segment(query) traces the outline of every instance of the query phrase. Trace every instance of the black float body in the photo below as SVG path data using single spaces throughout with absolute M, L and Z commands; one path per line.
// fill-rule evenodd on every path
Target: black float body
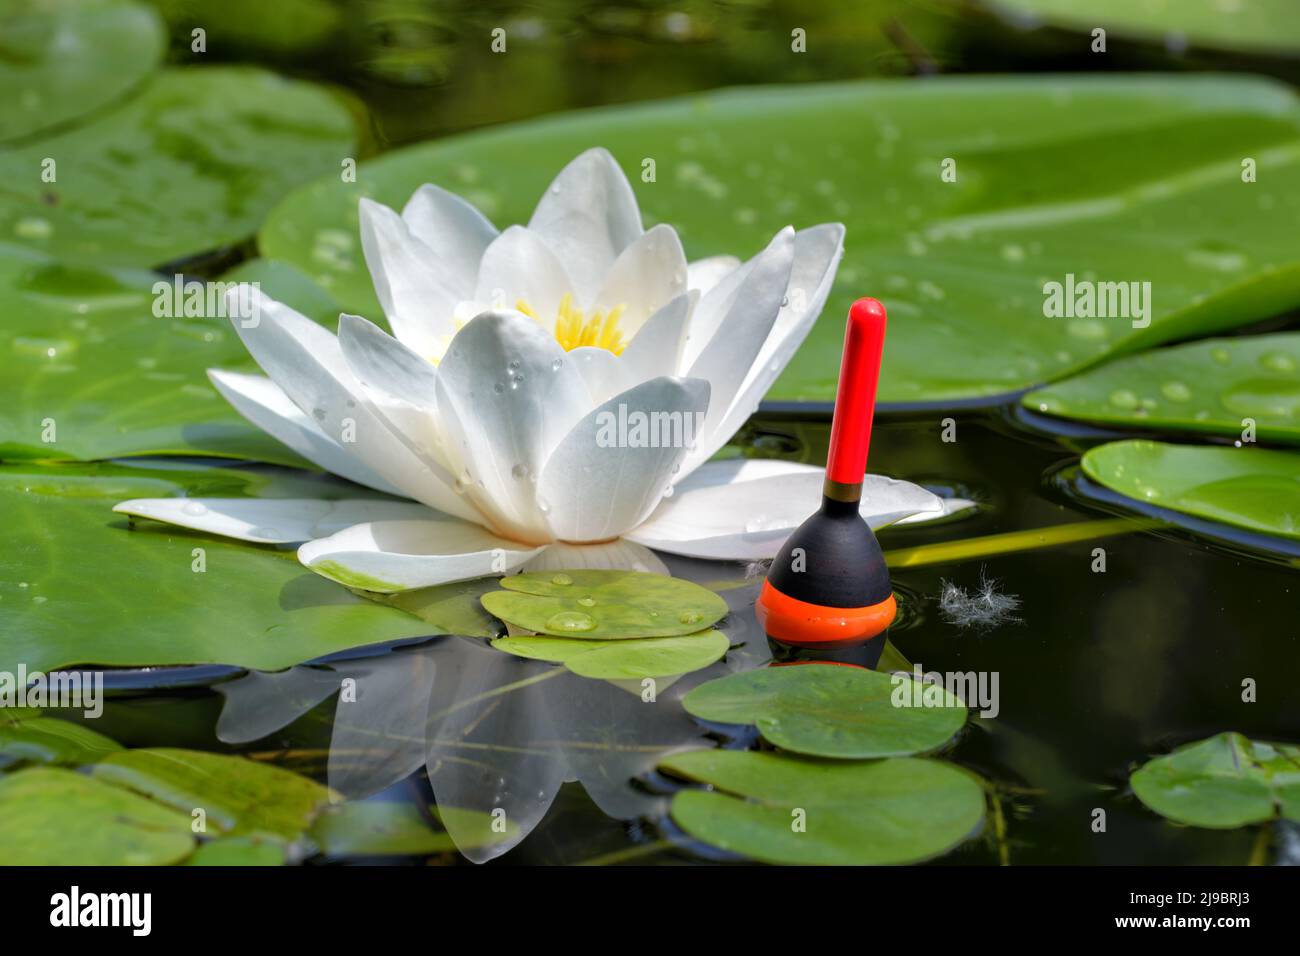
M 879 604 L 892 596 L 892 586 L 882 550 L 872 530 L 860 514 L 858 502 L 845 502 L 823 497 L 822 507 L 794 532 L 779 551 L 768 574 L 770 584 L 788 597 L 825 607 L 858 608 Z

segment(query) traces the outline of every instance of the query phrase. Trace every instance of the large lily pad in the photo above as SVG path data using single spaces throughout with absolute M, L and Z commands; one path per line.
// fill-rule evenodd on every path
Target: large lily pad
M 105 757 L 92 768 L 95 778 L 139 793 L 189 816 L 198 808 L 205 813 L 207 833 L 275 839 L 291 842 L 302 836 L 331 799 L 331 791 L 319 783 L 285 769 L 240 757 L 171 748 L 125 750 Z
M 485 593 L 481 600 L 488 612 L 519 628 L 547 635 L 585 639 L 627 639 L 692 634 L 710 626 L 727 614 L 727 603 L 713 592 L 685 579 L 646 572 L 605 570 L 576 570 L 564 572 L 525 573 L 503 578 L 500 583 L 507 590 Z
M 729 648 L 729 640 L 718 630 L 708 630 L 679 636 L 603 641 L 570 638 L 511 636 L 492 641 L 494 648 L 522 657 L 562 663 L 572 672 L 584 677 L 613 680 L 635 680 L 681 675 L 707 667 L 723 657 Z
M 163 865 L 177 862 L 189 855 L 194 846 L 190 816 L 78 772 L 59 768 L 35 767 L 0 776 L 0 859 L 7 865 Z
M 920 85 L 873 82 L 728 91 L 640 106 L 588 111 L 458 136 L 390 153 L 362 166 L 356 185 L 325 178 L 293 192 L 272 212 L 258 237 L 263 254 L 291 262 L 317 279 L 350 311 L 379 315 L 360 249 L 356 214 L 360 194 L 400 207 L 420 184 L 431 181 L 465 195 L 501 226 L 526 220 L 553 173 L 585 147 L 607 146 L 628 172 L 648 220 L 676 225 L 692 258 L 721 253 L 751 255 L 781 226 L 842 220 L 851 239 L 821 322 L 768 395 L 769 399 L 829 401 L 834 394 L 845 312 L 853 298 L 868 292 L 884 300 L 893 319 L 879 397 L 882 402 L 943 402 L 1009 393 L 1073 373 L 1116 353 L 1236 326 L 1300 303 L 1300 129 L 1294 96 L 1284 87 L 1251 78 L 1037 77 L 936 79 Z M 1150 326 L 1136 329 L 1131 318 L 1046 318 L 1044 286 L 1072 274 L 1084 281 L 1151 282 Z M 1242 182 L 1242 157 L 1257 161 L 1257 182 Z M 656 160 L 656 182 L 641 182 L 645 158 Z M 956 181 L 941 178 L 943 160 L 955 160 Z
M 1300 444 L 1300 333 L 1284 333 L 1200 341 L 1118 359 L 1101 367 L 1025 395 L 1022 400 L 1026 407 L 1049 415 L 1111 425 L 1216 434 L 1241 438 L 1247 418 L 1253 420 L 1258 441 Z
M 153 285 L 160 278 L 143 273 L 67 266 L 14 249 L 0 251 L 0 352 L 4 357 L 4 374 L 0 378 L 0 458 L 90 459 L 150 454 L 224 455 L 290 464 L 306 464 L 288 449 L 244 420 L 208 383 L 206 368 L 219 367 L 249 370 L 255 368 L 227 319 L 197 317 L 157 318 L 153 311 Z M 281 275 L 274 280 L 277 290 L 289 287 Z
M 27 137 L 90 115 L 128 93 L 152 73 L 161 62 L 165 39 L 161 19 L 149 8 L 123 0 L 61 0 L 55 4 L 38 0 L 7 0 L 0 8 L 0 143 Z
M 914 685 L 911 678 L 832 663 L 768 667 L 721 677 L 696 687 L 682 699 L 686 710 L 699 719 L 721 723 L 754 724 L 767 741 L 782 749 L 812 756 L 853 759 L 901 756 L 933 750 L 946 742 L 963 727 L 967 714 L 965 703 L 939 686 Z M 924 707 L 911 705 L 928 701 Z
M 319 88 L 251 67 L 174 68 L 162 71 L 130 102 L 72 130 L 0 153 L 0 234 L 57 257 L 105 265 L 155 266 L 243 240 L 254 231 L 271 205 L 294 185 L 331 171 L 338 175 L 341 161 L 353 153 L 354 134 L 348 110 L 335 96 Z M 57 180 L 45 183 L 37 174 L 46 158 L 56 160 Z
M 826 865 L 871 865 L 916 862 L 944 853 L 974 833 L 982 821 L 985 804 L 982 787 L 970 774 L 943 762 L 906 757 L 864 762 L 823 761 L 746 751 L 712 750 L 673 754 L 659 763 L 662 770 L 714 787 L 714 791 L 684 790 L 673 797 L 672 818 L 693 837 L 723 849 L 771 863 Z
M 1096 482 L 1137 501 L 1257 532 L 1300 541 L 1300 453 L 1256 448 L 1182 446 L 1142 440 L 1108 443 L 1087 452 L 1081 461 L 1084 472 Z
M 125 518 L 112 512 L 113 504 L 129 498 L 181 495 L 354 498 L 358 490 L 344 483 L 304 475 L 290 480 L 273 472 L 156 465 L 136 467 L 109 464 L 52 466 L 12 464 L 0 466 L 0 523 L 7 531 L 0 557 L 0 670 L 16 671 L 19 664 L 44 671 L 73 664 L 142 665 L 221 663 L 272 670 L 352 647 L 432 633 L 432 626 L 394 609 L 367 602 L 302 567 L 291 550 L 252 546 L 144 522 L 132 530 Z M 206 571 L 193 570 L 200 556 Z
M 61 719 L 39 715 L 26 716 L 24 711 L 9 712 L 0 709 L 0 770 L 14 763 L 38 763 L 76 766 L 97 760 L 109 753 L 123 749 L 116 741 L 85 726 Z
M 433 829 L 414 804 L 381 800 L 350 801 L 329 809 L 318 818 L 311 830 L 311 837 L 325 855 L 343 857 L 376 856 L 423 856 L 457 851 L 457 844 L 446 831 Z M 488 845 L 516 837 L 518 829 L 508 821 L 503 832 L 495 832 L 492 815 L 450 807 L 432 807 L 431 812 L 441 822 L 457 828 L 458 832 L 474 832 L 481 835 L 484 842 L 476 844 L 462 844 L 461 849 L 474 845 Z
M 1089 33 L 1099 27 L 1106 29 L 1108 34 L 1179 45 L 1190 43 L 1198 47 L 1293 54 L 1300 50 L 1300 29 L 1293 0 L 1248 0 L 1239 4 L 1222 0 L 1091 0 L 1086 5 L 1072 0 L 994 0 L 994 6 L 1032 23 L 1044 23 Z
M 1228 732 L 1178 748 L 1169 754 L 1149 761 L 1129 777 L 1133 791 L 1146 806 L 1170 820 L 1206 828 L 1230 828 L 1282 818 L 1300 822 L 1300 746 L 1250 740 L 1238 733 Z

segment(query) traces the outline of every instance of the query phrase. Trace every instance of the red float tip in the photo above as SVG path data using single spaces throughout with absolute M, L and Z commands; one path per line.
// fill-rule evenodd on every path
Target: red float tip
M 853 303 L 849 311 L 827 462 L 827 479 L 849 485 L 860 483 L 865 473 L 886 327 L 886 309 L 875 298 L 862 298 Z

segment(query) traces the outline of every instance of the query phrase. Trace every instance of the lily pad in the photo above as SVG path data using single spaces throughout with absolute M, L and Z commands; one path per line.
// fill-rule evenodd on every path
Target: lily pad
M 190 817 L 130 792 L 74 771 L 58 768 L 35 767 L 0 776 L 0 859 L 7 865 L 78 865 L 82 866 L 161 865 L 176 863 L 189 855 L 194 846 Z
M 110 464 L 50 466 L 0 464 L 0 523 L 8 532 L 0 557 L 0 670 L 16 671 L 19 664 L 42 671 L 78 664 L 121 666 L 214 663 L 275 670 L 351 647 L 431 634 L 433 627 L 397 610 L 367 602 L 300 566 L 293 551 L 243 544 L 144 522 L 132 529 L 125 517 L 112 513 L 113 505 L 128 498 L 179 495 L 226 497 L 355 497 L 354 486 L 306 475 L 293 481 L 271 478 L 266 471 L 152 465 L 137 467 Z
M 302 836 L 331 798 L 331 791 L 319 783 L 285 769 L 240 757 L 171 748 L 125 750 L 104 758 L 92 768 L 95 778 L 139 793 L 185 814 L 187 818 L 200 808 L 205 814 L 208 832 L 237 836 L 269 838 L 291 842 Z
M 1300 540 L 1300 453 L 1254 448 L 1184 446 L 1141 440 L 1108 443 L 1085 453 L 1081 465 L 1088 477 L 1110 489 L 1142 503 L 1286 539 Z
M 62 259 L 121 266 L 156 266 L 241 241 L 253 233 L 272 204 L 294 185 L 331 171 L 337 176 L 342 160 L 353 154 L 354 134 L 350 113 L 334 95 L 318 87 L 246 66 L 164 69 L 126 104 L 68 131 L 0 153 L 0 235 Z M 56 160 L 56 179 L 46 183 L 37 174 L 46 158 Z
M 302 55 L 320 47 L 331 38 L 343 21 L 342 10 L 328 0 L 282 0 L 269 4 L 255 0 L 148 0 L 183 39 L 185 50 L 189 50 L 191 30 L 195 24 L 202 24 L 208 32 L 210 48 L 217 47 L 225 57 L 236 51 L 272 56 Z
M 244 420 L 212 387 L 205 374 L 209 366 L 247 370 L 255 368 L 227 319 L 154 316 L 154 284 L 174 285 L 152 274 L 61 265 L 27 252 L 0 249 L 0 347 L 5 373 L 0 378 L 0 458 L 91 459 L 153 454 L 218 455 L 297 465 L 307 464 L 284 446 Z M 280 276 L 275 288 L 283 288 L 288 280 Z
M 725 655 L 729 647 L 727 637 L 716 629 L 680 636 L 604 641 L 553 637 L 504 637 L 492 642 L 494 648 L 522 657 L 562 663 L 576 675 L 595 679 L 630 680 L 675 676 L 699 670 L 714 663 Z
M 166 38 L 161 20 L 150 8 L 122 0 L 66 0 L 53 4 L 39 0 L 8 0 L 0 13 L 0 142 L 25 138 L 90 116 L 132 91 L 160 65 Z
M 1073 0 L 995 0 L 994 7 L 1034 24 L 1043 23 L 1088 33 L 1100 26 L 1109 34 L 1183 46 L 1188 44 L 1216 49 L 1294 54 L 1300 50 L 1300 36 L 1295 7 L 1291 0 L 1249 0 L 1243 3 L 1226 3 L 1222 0 L 1092 0 L 1084 6 Z
M 762 668 L 718 678 L 698 686 L 682 699 L 687 712 L 702 720 L 723 723 L 756 725 L 764 739 L 782 749 L 811 756 L 855 759 L 901 756 L 934 750 L 952 738 L 967 721 L 966 704 L 941 687 L 915 684 L 910 677 L 836 664 L 807 664 Z
M 1184 746 L 1146 763 L 1131 775 L 1130 782 L 1135 794 L 1148 808 L 1173 821 L 1206 828 L 1232 828 L 1281 818 L 1300 822 L 1300 746 L 1253 741 L 1238 733 L 1227 732 Z
M 497 588 L 498 578 L 483 578 L 387 594 L 370 591 L 356 591 L 359 595 L 380 604 L 400 609 L 431 625 L 434 632 L 467 636 L 496 638 L 503 631 L 500 623 L 483 609 L 480 599 L 483 594 Z
M 500 583 L 507 590 L 484 593 L 481 603 L 490 613 L 516 627 L 543 634 L 583 639 L 625 639 L 693 634 L 717 622 L 729 612 L 725 601 L 713 592 L 685 579 L 646 572 L 606 570 L 578 570 L 563 572 L 526 573 L 503 578 Z
M 457 851 L 458 846 L 447 832 L 433 829 L 413 804 L 383 800 L 345 802 L 324 812 L 312 827 L 311 836 L 325 854 L 334 857 L 394 856 L 424 856 Z M 488 845 L 509 839 L 518 833 L 516 827 L 508 824 L 504 833 L 494 832 L 494 821 L 491 815 L 452 807 L 434 807 L 430 810 L 442 822 L 448 821 L 459 833 L 478 833 L 484 841 L 473 845 Z M 463 850 L 471 845 L 461 844 Z
M 123 749 L 116 741 L 85 726 L 61 719 L 38 715 L 30 717 L 18 717 L 0 710 L 0 770 L 16 763 L 34 763 L 75 766 L 93 762 L 107 754 Z
M 982 787 L 972 775 L 943 762 L 908 757 L 862 762 L 826 761 L 747 751 L 701 750 L 670 755 L 658 765 L 670 773 L 714 787 L 713 791 L 687 790 L 675 794 L 670 811 L 675 822 L 697 839 L 722 849 L 771 863 L 822 865 L 873 865 L 918 862 L 948 851 L 975 833 L 983 818 L 985 803 Z
M 1300 444 L 1300 333 L 1278 334 L 1205 340 L 1120 358 L 1101 367 L 1025 395 L 1021 401 L 1027 408 L 1054 416 L 1109 425 L 1214 434 L 1241 438 L 1247 417 L 1253 421 L 1258 441 Z
M 201 843 L 192 856 L 184 862 L 189 866 L 279 866 L 285 862 L 285 849 L 283 845 L 244 837 L 224 837 Z
M 460 135 L 388 153 L 362 166 L 355 185 L 325 178 L 293 192 L 272 211 L 258 237 L 262 254 L 293 263 L 326 286 L 347 311 L 380 314 L 360 250 L 356 208 L 361 194 L 400 208 L 419 185 L 430 181 L 466 196 L 502 227 L 526 220 L 555 172 L 587 146 L 607 146 L 628 172 L 646 218 L 678 227 L 691 259 L 722 253 L 749 256 L 786 223 L 845 222 L 850 240 L 823 317 L 767 396 L 770 401 L 830 401 L 834 395 L 846 307 L 866 291 L 884 300 L 893 321 L 878 399 L 886 403 L 942 403 L 1011 393 L 1080 371 L 1112 355 L 1242 325 L 1300 304 L 1300 112 L 1288 88 L 1252 77 L 935 77 L 921 85 L 869 82 L 723 91 L 651 104 L 585 111 Z M 1151 282 L 1149 325 L 1140 316 L 1048 318 L 1045 285 L 1073 275 L 1082 281 Z M 656 162 L 656 182 L 642 182 L 640 163 L 648 156 Z M 1242 182 L 1242 157 L 1256 160 L 1257 182 Z M 955 181 L 943 180 L 945 159 L 954 160 Z

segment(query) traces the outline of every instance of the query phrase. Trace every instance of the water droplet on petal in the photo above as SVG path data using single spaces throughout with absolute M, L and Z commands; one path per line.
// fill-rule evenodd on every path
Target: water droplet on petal
M 182 506 L 181 510 L 183 514 L 196 517 L 208 514 L 208 509 L 204 504 L 197 502 L 188 502 Z
M 517 463 L 512 468 L 511 473 L 513 478 L 517 480 L 525 480 L 530 477 L 531 472 L 527 465 L 521 463 Z

